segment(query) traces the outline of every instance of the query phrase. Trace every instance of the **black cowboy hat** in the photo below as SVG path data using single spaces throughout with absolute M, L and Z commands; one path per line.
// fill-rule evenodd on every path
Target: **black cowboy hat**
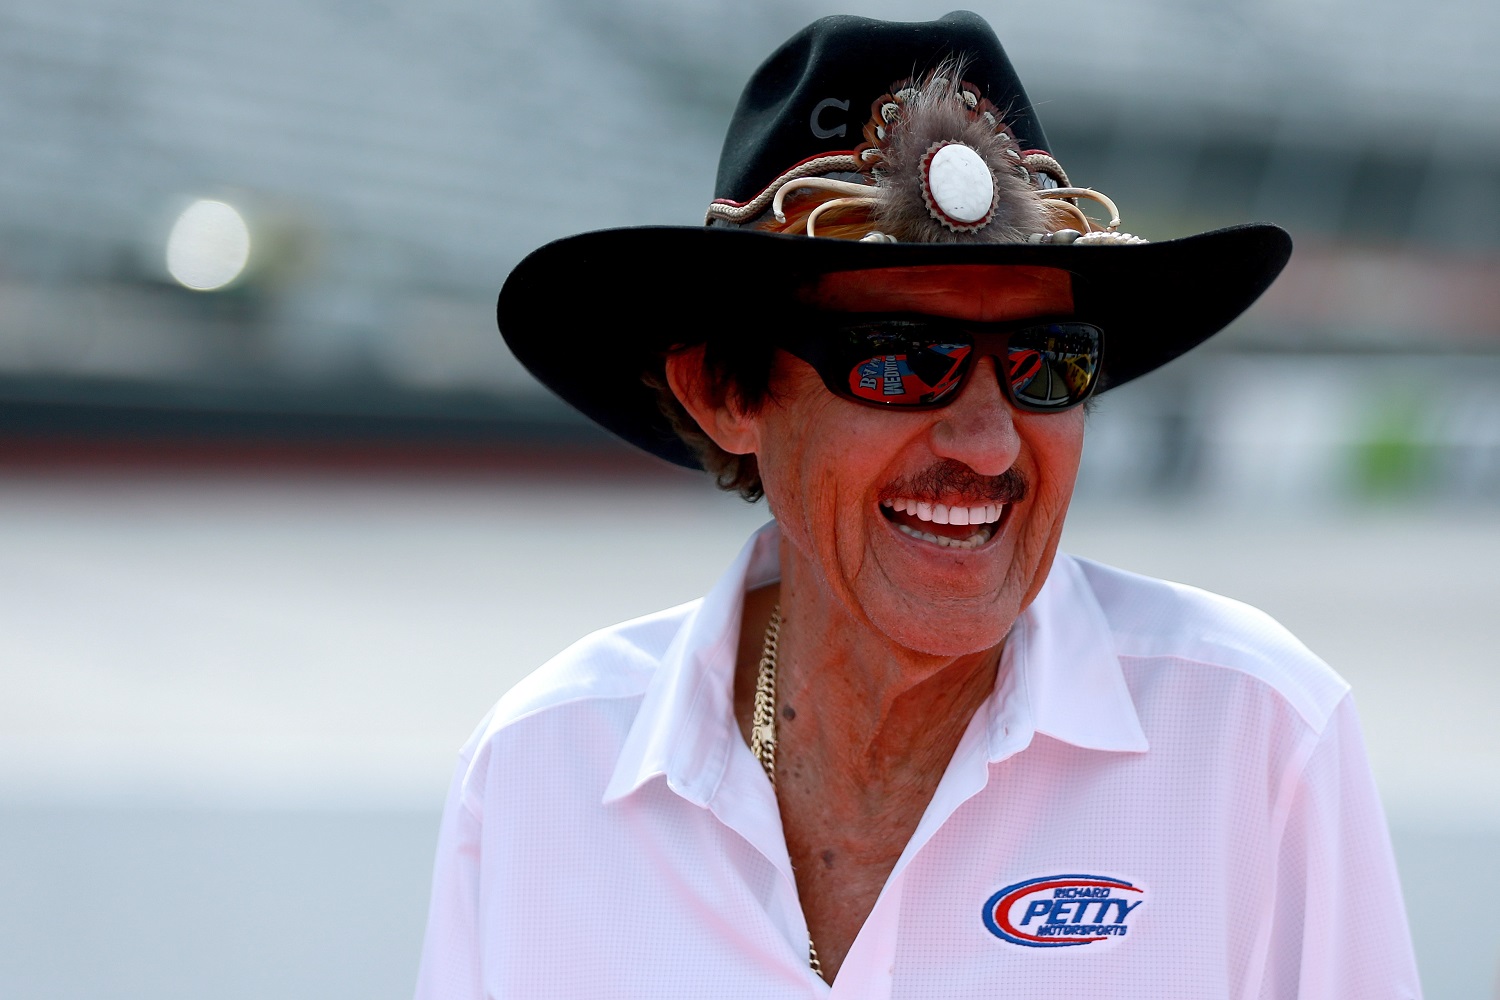
M 1219 331 L 1251 305 L 1279 274 L 1291 252 L 1290 236 L 1274 225 L 1246 225 L 1154 244 L 1100 233 L 1070 244 L 1027 242 L 977 242 L 939 232 L 947 242 L 877 242 L 770 233 L 725 221 L 766 212 L 774 186 L 834 162 L 847 178 L 849 155 L 872 146 L 880 117 L 865 126 L 866 108 L 891 110 L 893 81 L 912 81 L 956 58 L 970 110 L 983 114 L 1012 152 L 1025 151 L 1033 187 L 1056 187 L 1060 169 L 997 37 L 981 17 L 957 11 L 931 23 L 898 23 L 842 15 L 819 20 L 786 43 L 754 73 L 731 120 L 720 161 L 711 226 L 659 226 L 595 231 L 555 241 L 533 252 L 512 271 L 499 295 L 498 326 L 515 355 L 534 376 L 591 419 L 646 451 L 693 469 L 700 464 L 672 430 L 640 376 L 659 352 L 732 322 L 737 329 L 769 328 L 805 284 L 828 272 L 934 265 L 1029 265 L 1060 269 L 1073 274 L 1075 314 L 1106 330 L 1107 344 L 1097 391 L 1107 390 L 1163 365 Z M 1088 245 L 1091 240 L 1129 245 Z

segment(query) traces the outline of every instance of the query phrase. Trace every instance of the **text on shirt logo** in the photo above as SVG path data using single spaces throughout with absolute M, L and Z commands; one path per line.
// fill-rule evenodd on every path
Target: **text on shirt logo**
M 1070 874 L 1031 879 L 1008 886 L 995 893 L 985 903 L 983 917 L 986 928 L 1002 940 L 1031 947 L 1069 947 L 1116 940 L 1128 934 L 1131 916 L 1145 899 L 1145 889 L 1126 881 L 1105 876 Z

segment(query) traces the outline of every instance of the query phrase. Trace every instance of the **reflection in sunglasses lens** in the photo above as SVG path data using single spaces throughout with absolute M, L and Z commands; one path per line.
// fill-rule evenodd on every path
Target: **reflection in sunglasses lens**
M 1012 394 L 1023 405 L 1040 408 L 1059 408 L 1071 405 L 1086 395 L 1094 380 L 1099 354 L 1098 332 L 1090 327 L 1074 324 L 1051 324 L 1014 334 L 1007 348 L 1007 372 Z
M 951 326 L 940 328 L 907 321 L 846 329 L 845 358 L 859 359 L 845 368 L 849 396 L 881 406 L 925 406 L 939 404 L 958 390 L 975 356 L 973 343 L 952 343 L 938 338 L 952 335 Z M 1055 410 L 1073 406 L 1088 394 L 1097 375 L 1100 356 L 1100 335 L 1096 327 L 1075 323 L 1049 323 L 1007 333 L 1002 375 L 1013 400 L 1025 409 Z
M 972 349 L 969 345 L 936 344 L 886 344 L 892 352 L 869 357 L 855 365 L 849 374 L 850 393 L 863 400 L 888 405 L 927 405 L 941 400 L 958 386 L 966 360 Z

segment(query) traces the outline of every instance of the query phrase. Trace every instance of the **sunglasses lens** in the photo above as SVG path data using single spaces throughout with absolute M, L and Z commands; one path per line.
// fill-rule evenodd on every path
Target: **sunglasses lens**
M 856 399 L 881 405 L 908 406 L 931 405 L 940 402 L 958 388 L 972 352 L 971 345 L 917 342 L 891 339 L 870 347 L 880 347 L 879 353 L 870 353 L 848 370 L 849 394 Z
M 958 392 L 981 350 L 1004 350 L 996 358 L 1014 404 L 1023 409 L 1046 412 L 1065 409 L 1082 401 L 1092 389 L 1100 367 L 1102 336 L 1098 328 L 1085 323 L 1062 322 L 1041 323 L 986 335 L 982 324 L 963 329 L 951 321 L 893 318 L 845 328 L 815 356 L 815 364 L 830 388 L 855 400 L 881 406 L 923 407 L 944 405 Z M 981 346 L 969 337 L 979 335 Z
M 1074 405 L 1087 397 L 1097 376 L 1101 352 L 1101 337 L 1098 328 L 1082 323 L 1051 323 L 1021 330 L 1011 334 L 1007 343 L 1005 363 L 1007 378 L 1013 399 L 1024 408 L 1036 410 L 1058 410 Z

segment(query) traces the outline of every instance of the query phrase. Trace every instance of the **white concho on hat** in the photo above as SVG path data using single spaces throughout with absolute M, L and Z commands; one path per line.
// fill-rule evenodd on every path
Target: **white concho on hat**
M 987 164 L 973 148 L 958 142 L 940 141 L 932 144 L 921 161 L 920 185 L 924 201 L 930 214 L 947 228 L 955 232 L 970 231 L 985 227 L 992 220 L 999 198 L 999 190 Z

